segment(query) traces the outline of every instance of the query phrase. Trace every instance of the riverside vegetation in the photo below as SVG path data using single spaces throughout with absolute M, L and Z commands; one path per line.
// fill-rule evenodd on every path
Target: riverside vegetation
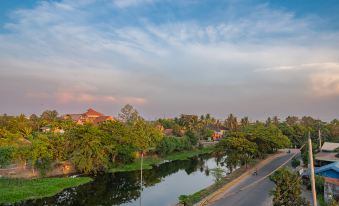
M 121 111 L 117 120 L 109 121 L 96 125 L 90 124 L 78 125 L 68 119 L 60 118 L 55 110 L 43 112 L 41 116 L 31 115 L 28 119 L 25 115 L 16 116 L 0 115 L 0 167 L 5 168 L 11 164 L 25 164 L 38 171 L 42 177 L 58 163 L 68 161 L 72 163 L 78 172 L 93 175 L 103 172 L 130 171 L 139 169 L 140 157 L 141 152 L 145 153 L 145 168 L 149 169 L 154 165 L 166 160 L 173 160 L 189 158 L 196 155 L 214 152 L 212 148 L 199 148 L 199 140 L 208 140 L 213 134 L 216 129 L 225 128 L 224 138 L 218 144 L 215 149 L 217 155 L 228 154 L 225 163 L 231 170 L 240 165 L 246 166 L 255 159 L 264 157 L 267 153 L 273 153 L 279 148 L 292 145 L 300 146 L 305 139 L 305 131 L 310 130 L 315 134 L 318 127 L 322 127 L 323 134 L 327 139 L 337 141 L 339 132 L 338 120 L 334 120 L 328 123 L 308 117 L 299 118 L 295 117 L 288 117 L 283 123 L 276 117 L 270 118 L 265 122 L 258 122 L 250 123 L 246 116 L 239 121 L 232 113 L 223 121 L 216 120 L 208 114 L 199 116 L 195 115 L 185 115 L 172 119 L 160 119 L 156 121 L 145 121 L 132 106 L 126 105 Z M 43 132 L 39 129 L 45 126 L 50 127 L 50 132 Z M 163 129 L 171 129 L 171 134 L 164 135 Z M 29 180 L 22 182 L 21 187 L 25 184 L 30 184 Z M 57 129 L 63 129 L 65 133 L 59 133 Z M 74 182 L 75 187 L 79 182 Z M 29 198 L 36 196 L 32 194 Z
M 218 143 L 215 148 L 216 154 L 220 156 L 227 155 L 223 163 L 229 168 L 231 173 L 224 178 L 220 178 L 220 176 L 223 172 L 222 170 L 215 172 L 215 183 L 209 187 L 190 195 L 181 195 L 178 200 L 185 205 L 192 205 L 198 202 L 221 187 L 223 185 L 228 183 L 233 179 L 237 178 L 247 170 L 248 166 L 250 167 L 269 154 L 275 153 L 279 148 L 290 147 L 300 147 L 307 141 L 307 131 L 310 131 L 312 137 L 317 137 L 317 130 L 321 128 L 323 137 L 328 141 L 339 142 L 339 121 L 335 119 L 329 123 L 314 119 L 311 117 L 304 117 L 300 119 L 298 117 L 288 116 L 285 121 L 280 122 L 277 117 L 269 118 L 263 123 L 257 121 L 255 124 L 247 125 L 241 124 L 239 125 L 235 123 L 230 131 L 225 134 L 225 138 Z M 281 172 L 272 177 L 277 184 L 281 182 L 280 179 L 289 175 L 289 178 L 295 178 L 289 171 L 281 170 Z M 308 204 L 302 199 L 298 199 L 298 204 Z M 317 148 L 317 138 L 312 139 L 315 148 Z M 279 202 L 279 188 L 275 192 L 275 193 Z M 303 151 L 303 157 L 307 157 L 307 153 Z M 234 172 L 231 171 L 238 167 L 238 169 Z M 235 118 L 230 115 L 228 119 Z M 297 194 L 295 198 L 300 198 Z M 274 204 L 279 205 L 278 202 Z

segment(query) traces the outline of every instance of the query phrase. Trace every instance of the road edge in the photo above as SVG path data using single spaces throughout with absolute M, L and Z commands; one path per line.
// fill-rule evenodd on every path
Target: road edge
M 241 175 L 230 182 L 226 184 L 222 187 L 216 191 L 206 197 L 199 202 L 193 205 L 196 206 L 205 206 L 216 201 L 220 199 L 228 189 L 242 180 L 247 177 L 253 174 L 251 169 L 247 169 L 249 170 L 245 172 Z M 275 154 L 269 156 L 263 160 L 259 162 L 255 165 L 250 168 L 256 168 L 260 169 L 261 168 L 267 164 L 275 159 L 284 155 L 286 155 L 287 154 L 283 152 L 279 152 Z

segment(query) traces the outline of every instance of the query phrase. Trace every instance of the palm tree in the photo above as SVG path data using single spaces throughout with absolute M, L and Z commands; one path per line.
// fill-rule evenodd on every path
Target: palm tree
M 241 121 L 241 126 L 244 127 L 249 125 L 249 120 L 247 116 L 246 116 L 242 118 Z
M 273 119 L 273 124 L 278 125 L 279 123 L 279 118 L 276 116 L 274 116 Z
M 238 125 L 237 118 L 232 114 L 230 114 L 225 121 L 225 126 L 231 130 L 232 131 L 236 131 L 238 127 Z

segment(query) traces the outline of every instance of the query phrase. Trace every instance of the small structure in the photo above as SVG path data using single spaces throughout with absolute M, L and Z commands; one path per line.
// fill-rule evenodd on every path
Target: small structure
M 333 199 L 337 201 L 339 200 L 339 179 L 332 178 L 326 177 L 325 176 L 324 191 L 324 198 L 327 203 L 328 203 Z
M 322 152 L 334 152 L 338 147 L 339 149 L 339 143 L 325 142 L 321 148 Z
M 41 131 L 45 133 L 50 132 L 51 131 L 51 127 L 49 126 L 44 126 L 40 128 Z
M 211 137 L 214 141 L 220 140 L 224 135 L 227 130 L 228 129 L 222 126 L 210 125 L 207 127 L 212 130 L 213 130 L 213 133 Z
M 332 199 L 339 200 L 339 162 L 335 162 L 321 167 L 315 168 L 314 172 L 315 174 L 316 175 L 324 177 L 325 181 L 324 186 L 324 198 L 326 202 L 328 202 Z M 309 170 L 305 171 L 302 176 L 305 178 L 309 178 L 310 172 Z
M 339 143 L 325 142 L 322 147 L 320 152 L 315 155 L 315 165 L 320 166 L 326 165 L 334 162 L 338 162 L 339 160 L 339 158 L 335 155 L 339 152 L 336 152 L 336 149 L 339 148 Z

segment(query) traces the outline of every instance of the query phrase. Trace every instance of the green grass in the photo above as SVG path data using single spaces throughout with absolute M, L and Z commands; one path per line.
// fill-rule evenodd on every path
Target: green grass
M 154 168 L 151 166 L 154 165 L 160 164 L 165 161 L 184 160 L 186 160 L 195 156 L 206 154 L 213 152 L 213 147 L 205 147 L 207 148 L 197 149 L 189 151 L 178 152 L 172 153 L 163 157 L 157 157 L 159 158 L 153 157 L 148 157 L 144 158 L 143 165 L 143 169 L 145 170 Z M 109 169 L 109 172 L 120 172 L 133 171 L 140 170 L 140 159 L 139 159 L 134 162 L 129 164 L 119 165 L 115 167 Z
M 58 193 L 67 188 L 74 187 L 90 182 L 92 179 L 88 177 L 79 177 L 77 178 L 54 178 L 32 179 L 31 180 L 25 179 L 14 179 L 0 178 L 0 203 L 11 203 L 18 202 L 24 200 L 31 199 L 35 199 L 45 197 L 53 196 Z

